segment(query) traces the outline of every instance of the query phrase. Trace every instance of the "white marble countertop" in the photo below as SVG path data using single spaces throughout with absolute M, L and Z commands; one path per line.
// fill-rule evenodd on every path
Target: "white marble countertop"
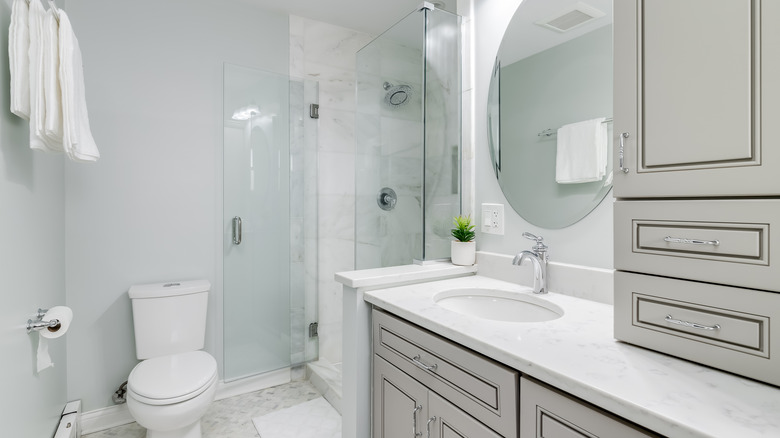
M 385 287 L 444 278 L 462 276 L 472 274 L 477 271 L 477 265 L 467 266 L 460 266 L 454 265 L 448 261 L 436 261 L 418 265 L 414 264 L 344 272 L 335 273 L 335 281 L 352 288 L 366 288 Z
M 528 288 L 482 276 L 465 277 L 370 291 L 363 296 L 366 301 L 517 370 L 565 391 L 656 432 L 673 438 L 706 437 L 748 438 L 755 437 L 780 437 L 780 389 L 768 385 L 617 341 L 613 337 L 613 306 L 554 293 L 546 294 L 543 298 L 565 309 L 565 315 L 557 320 L 533 323 L 515 323 L 483 320 L 455 313 L 438 306 L 432 301 L 435 294 L 449 289 L 467 287 L 484 287 L 530 294 Z

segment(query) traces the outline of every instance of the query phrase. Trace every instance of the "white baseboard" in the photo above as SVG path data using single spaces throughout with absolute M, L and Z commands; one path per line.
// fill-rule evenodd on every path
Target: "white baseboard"
M 218 381 L 215 400 L 219 400 L 260 390 L 291 382 L 291 368 L 286 368 L 229 382 Z M 88 434 L 134 422 L 126 404 L 122 404 L 99 409 L 83 413 L 81 417 L 81 428 L 82 434 Z
M 86 412 L 81 415 L 81 430 L 82 434 L 87 434 L 104 430 L 126 424 L 131 423 L 135 421 L 132 417 L 128 409 L 126 404 L 121 404 Z

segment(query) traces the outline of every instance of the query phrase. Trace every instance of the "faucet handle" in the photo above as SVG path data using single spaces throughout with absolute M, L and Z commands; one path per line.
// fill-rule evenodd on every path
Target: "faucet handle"
M 548 247 L 544 244 L 543 239 L 543 237 L 539 236 L 537 236 L 528 232 L 523 232 L 522 236 L 530 240 L 534 240 L 536 245 L 532 248 L 536 251 L 546 251 Z
M 530 240 L 534 240 L 538 244 L 543 243 L 543 237 L 539 236 L 537 236 L 528 232 L 523 232 L 522 236 Z

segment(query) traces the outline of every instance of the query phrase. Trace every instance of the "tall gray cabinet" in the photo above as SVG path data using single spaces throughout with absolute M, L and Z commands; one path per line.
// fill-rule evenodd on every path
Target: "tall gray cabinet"
M 619 339 L 780 386 L 780 261 L 771 252 L 780 250 L 780 60 L 780 1 L 770 0 L 624 0 L 614 2 L 615 98 L 614 127 L 619 147 L 615 159 L 614 194 L 618 199 L 615 204 L 615 336 Z

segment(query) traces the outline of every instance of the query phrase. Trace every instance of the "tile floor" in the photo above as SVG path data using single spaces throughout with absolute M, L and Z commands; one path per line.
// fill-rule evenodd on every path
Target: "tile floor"
M 310 401 L 264 415 L 252 420 L 262 438 L 342 438 L 341 416 L 325 398 L 319 397 Z
M 321 395 L 309 381 L 294 381 L 290 383 L 266 389 L 213 402 L 202 421 L 203 438 L 251 438 L 259 436 L 252 422 L 253 418 L 312 400 Z M 135 423 L 133 423 L 86 435 L 83 438 L 145 438 L 145 429 Z

